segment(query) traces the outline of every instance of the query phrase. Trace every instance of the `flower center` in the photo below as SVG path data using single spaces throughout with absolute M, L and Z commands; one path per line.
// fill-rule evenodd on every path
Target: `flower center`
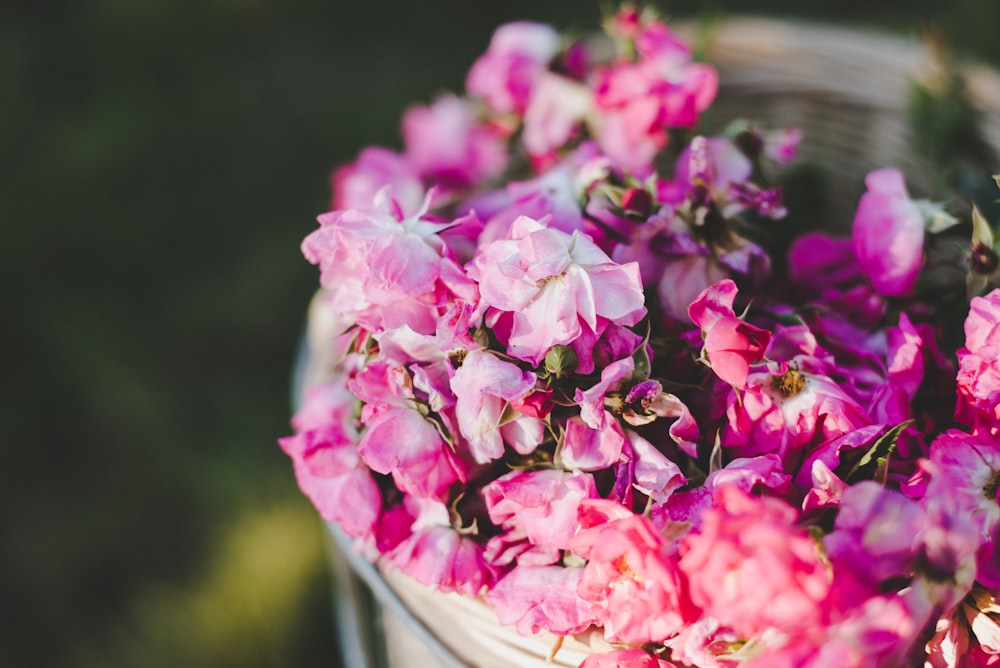
M 973 247 L 969 262 L 971 270 L 977 274 L 986 275 L 990 275 L 1000 267 L 1000 256 L 991 248 L 984 244 L 980 243 Z
M 990 500 L 995 500 L 996 498 L 998 489 L 1000 489 L 1000 469 L 992 471 L 992 474 L 983 488 L 983 492 L 986 498 Z
M 780 375 L 772 375 L 772 384 L 775 390 L 785 397 L 795 396 L 804 389 L 806 381 L 805 377 L 801 372 L 796 369 L 790 369 Z

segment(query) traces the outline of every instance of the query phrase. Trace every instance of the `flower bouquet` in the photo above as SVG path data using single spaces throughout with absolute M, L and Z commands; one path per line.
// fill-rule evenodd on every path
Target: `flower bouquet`
M 718 131 L 705 130 L 720 85 L 717 69 L 693 58 L 691 47 L 656 16 L 625 6 L 606 21 L 604 40 L 563 38 L 549 26 L 520 22 L 501 27 L 467 76 L 467 97 L 447 95 L 403 115 L 404 152 L 372 147 L 333 174 L 333 208 L 301 245 L 322 284 L 311 311 L 309 387 L 293 420 L 295 434 L 281 440 L 305 495 L 382 573 L 454 653 L 470 665 L 530 665 L 508 645 L 487 657 L 492 632 L 480 626 L 464 643 L 443 640 L 485 609 L 493 625 L 545 640 L 538 661 L 595 667 L 1000 665 L 1000 503 L 1000 298 L 996 230 L 977 209 L 915 199 L 896 165 L 839 177 L 864 179 L 864 194 L 851 200 L 842 235 L 818 228 L 820 199 L 792 208 L 792 163 L 809 148 L 809 131 L 713 117 Z

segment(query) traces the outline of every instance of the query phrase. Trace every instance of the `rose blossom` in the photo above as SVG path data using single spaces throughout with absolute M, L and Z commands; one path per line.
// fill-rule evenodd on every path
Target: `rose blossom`
M 702 331 L 704 338 L 704 354 L 714 372 L 721 379 L 740 390 L 746 386 L 750 364 L 761 360 L 771 337 L 771 333 L 748 323 L 737 317 L 732 309 L 737 292 L 736 284 L 732 280 L 726 279 L 706 289 L 691 303 L 688 312 L 691 319 Z
M 590 602 L 598 619 L 603 623 L 606 639 L 630 643 L 660 642 L 676 633 L 699 616 L 689 598 L 686 579 L 677 566 L 671 542 L 645 517 L 632 514 L 613 501 L 593 500 L 581 504 L 581 521 L 586 528 L 571 541 L 571 550 L 588 560 L 578 591 L 581 597 Z
M 581 632 L 597 622 L 590 605 L 577 594 L 577 589 L 583 573 L 583 569 L 558 566 L 523 566 L 519 565 L 500 579 L 486 595 L 486 602 L 495 610 L 499 622 L 504 625 L 515 625 L 520 634 L 530 636 L 545 632 L 561 635 L 570 635 Z
M 584 500 L 598 497 L 593 477 L 583 473 L 543 469 L 535 471 L 513 471 L 484 486 L 482 495 L 491 521 L 505 529 L 504 533 L 491 539 L 488 551 L 492 554 L 505 553 L 510 546 L 524 542 L 520 549 L 532 551 L 532 563 L 554 564 L 559 558 L 559 551 L 567 548 L 570 540 L 578 531 L 578 509 Z
M 491 586 L 495 577 L 495 570 L 483 557 L 483 548 L 475 539 L 452 526 L 447 507 L 439 501 L 407 496 L 404 502 L 415 519 L 411 527 L 411 534 L 385 555 L 387 561 L 419 582 L 443 592 L 457 592 L 470 597 L 477 597 L 483 589 Z
M 503 425 L 499 422 L 510 402 L 523 399 L 534 389 L 537 379 L 533 372 L 522 370 L 515 365 L 501 360 L 491 353 L 480 351 L 469 351 L 451 379 L 451 388 L 456 398 L 455 412 L 461 434 L 467 438 L 474 461 L 484 463 L 501 457 L 504 452 L 504 435 L 515 450 L 522 454 L 529 454 L 542 438 L 543 424 L 536 418 L 520 415 Z M 526 436 L 526 440 L 519 438 L 522 433 Z
M 1000 430 L 1000 288 L 982 297 L 976 297 L 971 300 L 969 313 L 965 322 L 965 345 L 958 350 L 959 368 L 957 379 L 959 396 L 959 403 L 956 409 L 956 418 L 965 424 L 973 427 L 982 426 L 988 430 Z
M 772 628 L 787 634 L 809 635 L 824 627 L 829 617 L 827 598 L 831 584 L 830 576 L 813 539 L 803 530 L 794 526 L 799 514 L 790 506 L 779 499 L 750 497 L 736 486 L 727 486 L 721 489 L 712 508 L 704 511 L 698 531 L 687 536 L 682 542 L 680 568 L 690 581 L 692 600 L 710 614 L 745 638 L 755 637 Z
M 505 144 L 493 129 L 475 120 L 470 103 L 451 94 L 438 99 L 430 106 L 413 106 L 403 115 L 402 127 L 407 159 L 421 175 L 445 186 L 462 188 L 499 176 L 506 166 L 507 158 Z
M 876 291 L 885 296 L 900 296 L 909 293 L 915 283 L 923 262 L 924 224 L 920 210 L 908 196 L 903 175 L 898 170 L 887 168 L 870 172 L 865 179 L 867 191 L 861 198 L 855 216 L 852 231 L 853 248 L 861 269 L 871 281 Z
M 515 221 L 508 240 L 494 242 L 481 249 L 468 268 L 469 275 L 478 281 L 483 305 L 511 314 L 511 328 L 507 349 L 512 356 L 538 364 L 552 346 L 572 343 L 585 329 L 596 333 L 607 322 L 626 325 L 636 324 L 645 314 L 644 300 L 637 264 L 617 265 L 585 236 L 576 231 L 571 235 L 546 227 L 540 222 L 522 216 Z
M 470 95 L 483 97 L 496 112 L 503 113 L 515 112 L 523 114 L 531 98 L 536 81 L 558 50 L 560 38 L 557 32 L 548 25 L 529 22 L 514 22 L 499 27 L 494 33 L 486 53 L 477 59 L 467 75 L 466 88 Z

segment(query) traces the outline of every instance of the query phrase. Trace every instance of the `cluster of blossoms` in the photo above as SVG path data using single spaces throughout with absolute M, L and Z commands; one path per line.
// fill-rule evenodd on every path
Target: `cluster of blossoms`
M 799 133 L 737 124 L 718 136 L 696 135 L 699 116 L 716 96 L 717 74 L 656 18 L 626 6 L 606 23 L 615 53 L 598 57 L 594 42 L 565 41 L 548 26 L 519 22 L 502 27 L 468 74 L 467 97 L 447 96 L 405 112 L 402 152 L 372 147 L 334 174 L 334 207 L 302 244 L 305 257 L 321 269 L 322 306 L 334 360 L 326 381 L 310 389 L 282 447 L 292 459 L 300 486 L 327 520 L 336 521 L 367 555 L 436 589 L 482 598 L 521 634 L 571 635 L 597 627 L 618 650 L 589 657 L 582 666 L 1000 666 L 1000 292 L 988 291 L 998 264 L 990 226 L 976 213 L 968 285 L 957 285 L 957 301 L 972 297 L 953 346 L 925 285 L 931 236 L 941 227 L 942 212 L 910 198 L 901 173 L 889 168 L 870 173 L 848 239 L 803 230 L 775 265 L 762 242 L 785 215 L 780 192 L 763 179 L 793 157 Z

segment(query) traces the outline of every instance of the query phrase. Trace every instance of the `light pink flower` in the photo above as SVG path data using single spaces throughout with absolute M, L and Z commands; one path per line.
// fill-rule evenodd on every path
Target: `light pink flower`
M 630 429 L 626 434 L 628 441 L 627 450 L 628 456 L 631 460 L 634 479 L 633 486 L 652 500 L 656 504 L 666 503 L 674 492 L 687 482 L 679 466 L 654 447 L 651 443 Z
M 647 518 L 631 514 L 621 517 L 614 501 L 594 500 L 581 504 L 581 521 L 589 523 L 606 511 L 608 516 L 615 519 L 586 528 L 570 542 L 573 551 L 588 560 L 578 591 L 579 595 L 590 602 L 597 617 L 603 623 L 606 639 L 629 643 L 661 642 L 679 631 L 687 624 L 698 618 L 698 612 L 690 602 L 685 578 L 678 568 L 673 546 Z
M 559 48 L 560 38 L 557 32 L 548 25 L 528 22 L 514 22 L 499 27 L 494 33 L 487 51 L 475 61 L 466 78 L 466 89 L 470 95 L 484 98 L 493 110 L 500 113 L 523 113 L 527 108 L 538 77 L 547 70 L 548 64 Z
M 771 337 L 771 333 L 748 323 L 737 317 L 732 309 L 737 292 L 736 284 L 732 280 L 726 279 L 706 289 L 690 304 L 688 311 L 689 317 L 702 331 L 704 339 L 704 354 L 716 376 L 738 389 L 746 387 L 750 364 L 761 360 Z
M 402 127 L 406 158 L 422 176 L 446 187 L 459 188 L 475 185 L 500 175 L 506 166 L 507 158 L 505 145 L 494 129 L 476 120 L 469 102 L 453 95 L 444 95 L 429 106 L 413 106 L 403 116 Z
M 335 211 L 319 216 L 320 227 L 303 240 L 302 250 L 307 260 L 321 267 L 320 283 L 331 290 L 332 307 L 344 317 L 352 317 L 356 323 L 371 331 L 408 325 L 417 332 L 428 334 L 435 331 L 439 314 L 438 305 L 442 306 L 456 294 L 462 294 L 468 304 L 475 301 L 475 287 L 449 257 L 447 249 L 438 235 L 447 225 L 424 219 L 433 197 L 430 193 L 421 208 L 414 215 L 404 218 L 400 208 L 383 189 L 373 209 Z
M 776 498 L 752 498 L 735 486 L 723 487 L 712 508 L 704 512 L 699 530 L 686 536 L 682 543 L 682 555 L 679 566 L 690 582 L 692 600 L 709 614 L 745 638 L 756 637 L 771 629 L 787 634 L 808 634 L 824 627 L 829 619 L 827 597 L 830 591 L 831 579 L 813 540 L 805 531 L 795 526 L 798 515 L 792 507 Z
M 461 434 L 467 439 L 473 459 L 478 463 L 485 463 L 501 457 L 504 451 L 502 433 L 507 425 L 501 425 L 501 418 L 510 402 L 523 399 L 534 389 L 537 379 L 534 373 L 522 370 L 512 363 L 503 361 L 493 354 L 483 351 L 470 351 L 451 379 L 451 388 L 457 398 L 455 412 Z M 540 437 L 533 443 L 512 442 L 522 454 L 529 454 L 540 440 L 541 424 L 535 417 L 519 416 L 515 419 L 527 423 L 521 426 Z
M 867 191 L 860 200 L 852 228 L 852 243 L 860 268 L 870 280 L 876 291 L 885 296 L 900 296 L 911 292 L 923 263 L 923 249 L 925 230 L 922 214 L 914 202 L 909 198 L 902 173 L 895 169 L 885 168 L 868 173 L 866 180 Z
M 538 364 L 552 346 L 569 344 L 587 330 L 597 332 L 601 326 L 599 320 L 626 325 L 636 324 L 645 314 L 644 300 L 637 265 L 617 265 L 585 236 L 576 231 L 571 235 L 551 229 L 527 217 L 520 217 L 513 223 L 510 240 L 494 242 L 481 249 L 469 267 L 469 275 L 478 281 L 483 305 L 512 315 L 508 351 L 512 356 Z
M 583 569 L 554 566 L 517 566 L 496 582 L 486 596 L 486 601 L 494 610 L 500 623 L 504 625 L 514 625 L 520 635 L 531 636 L 545 632 L 562 636 L 580 633 L 597 622 L 590 605 L 577 594 L 577 588 L 583 573 Z
M 965 345 L 958 350 L 959 367 L 957 379 L 959 400 L 955 417 L 970 427 L 980 427 L 994 431 L 1000 430 L 1000 288 L 984 296 L 971 299 L 969 314 L 965 322 Z

